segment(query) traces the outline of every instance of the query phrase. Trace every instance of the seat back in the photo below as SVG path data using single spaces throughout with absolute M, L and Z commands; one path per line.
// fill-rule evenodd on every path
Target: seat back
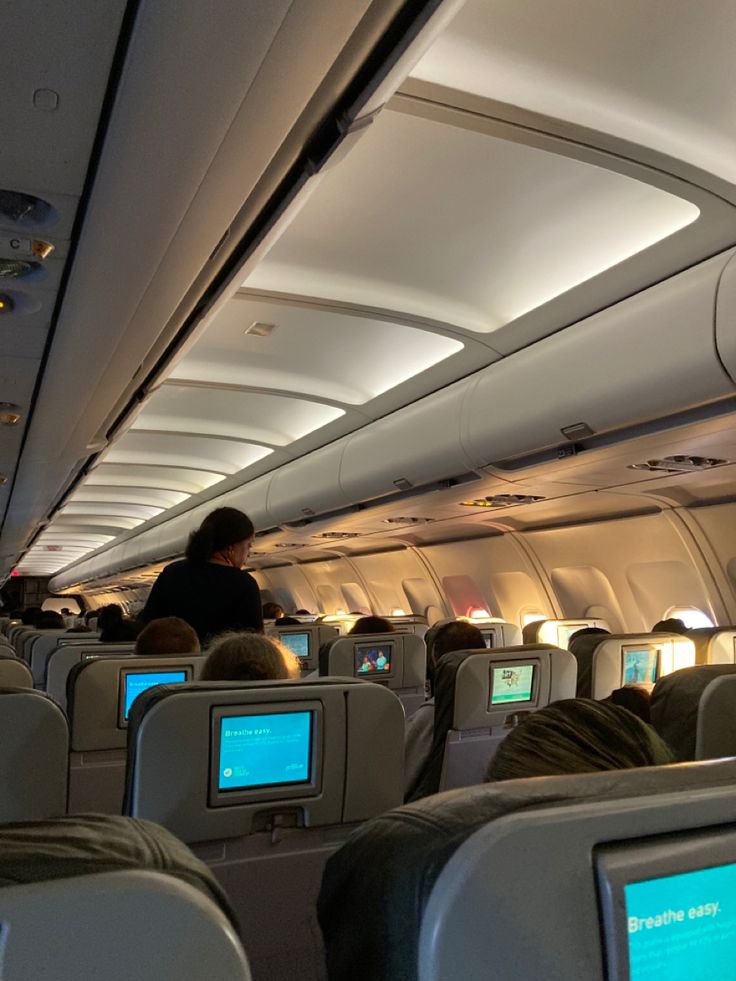
M 458 660 L 451 692 L 447 692 L 447 677 L 436 675 L 436 698 L 435 733 L 450 721 L 446 734 L 439 790 L 444 790 L 481 783 L 497 747 L 509 732 L 525 715 L 559 699 L 575 697 L 577 671 L 575 659 L 569 651 L 541 645 L 528 645 L 485 653 L 476 651 L 458 652 L 466 656 Z
M 388 616 L 384 618 L 392 624 L 395 632 L 400 633 L 410 633 L 422 637 L 426 634 L 428 627 L 426 617 L 412 614 L 408 615 Z
M 716 627 L 696 628 L 688 631 L 688 636 L 694 641 L 696 652 L 696 664 L 731 664 L 736 662 L 736 628 L 728 626 L 726 627 Z
M 34 677 L 34 684 L 43 685 L 45 681 L 48 660 L 53 651 L 61 647 L 80 643 L 88 645 L 99 642 L 96 635 L 88 632 L 78 633 L 72 633 L 61 631 L 45 631 L 33 639 L 28 660 Z
M 268 632 L 277 636 L 279 640 L 295 654 L 299 661 L 302 676 L 317 670 L 319 662 L 318 657 L 320 647 L 325 643 L 340 635 L 335 627 L 323 624 L 304 623 L 298 626 L 294 625 L 281 627 L 277 626 L 270 628 Z
M 414 981 L 489 981 L 588 981 L 720 977 L 733 955 L 733 926 L 727 898 L 733 895 L 736 854 L 736 762 L 726 761 L 503 782 L 432 797 L 382 816 L 361 829 L 328 864 L 320 898 L 320 920 L 326 939 L 330 981 L 374 981 L 382 977 Z M 362 912 L 360 930 L 349 929 L 357 909 Z
M 607 698 L 613 690 L 626 685 L 635 685 L 651 689 L 657 680 L 681 668 L 692 666 L 695 662 L 695 648 L 692 640 L 679 634 L 650 633 L 644 634 L 592 635 L 583 636 L 573 640 L 570 648 L 578 663 L 578 697 L 601 699 Z
M 736 673 L 728 672 L 712 679 L 706 687 L 699 700 L 697 721 L 695 758 L 699 760 L 736 756 Z
M 27 688 L 0 688 L 0 805 L 0 824 L 18 821 L 40 820 L 66 813 L 67 802 L 69 734 L 66 720 L 60 709 L 46 695 Z
M 75 665 L 85 661 L 103 657 L 120 658 L 127 655 L 134 656 L 135 643 L 113 644 L 106 644 L 83 642 L 68 644 L 54 649 L 47 659 L 44 686 L 45 691 L 66 711 L 67 707 L 67 683 L 69 674 Z
M 0 888 L 0 971 L 9 979 L 35 978 L 62 981 L 104 977 L 108 981 L 195 981 L 210 977 L 223 981 L 251 981 L 247 960 L 231 925 L 217 906 L 187 883 L 155 871 L 118 871 L 101 874 Z
M 33 682 L 30 670 L 25 662 L 10 653 L 6 653 L 4 648 L 0 648 L 0 688 L 6 687 L 29 688 L 33 688 Z
M 97 811 L 104 813 L 120 814 L 124 789 L 129 706 L 136 693 L 151 685 L 184 683 L 198 678 L 204 658 L 199 655 L 185 655 L 176 657 L 104 657 L 83 661 L 74 665 L 67 679 L 67 711 L 70 727 L 69 812 Z
M 395 692 L 403 704 L 408 718 L 425 700 L 426 660 L 426 648 L 423 638 L 412 633 L 399 634 L 391 632 L 340 637 L 334 640 L 325 651 L 320 661 L 320 674 L 325 676 L 354 677 L 384 685 Z
M 583 617 L 571 619 L 549 619 L 536 621 L 534 625 L 529 625 L 531 630 L 536 627 L 532 641 L 567 649 L 570 637 L 579 630 L 591 627 L 595 627 L 611 631 L 606 621 L 600 619 Z
M 650 705 L 652 724 L 680 760 L 685 761 L 729 754 L 730 740 L 730 721 L 722 717 L 729 711 L 732 688 L 727 685 L 710 687 L 713 682 L 736 675 L 736 665 L 721 664 L 717 665 L 699 665 L 677 671 L 660 679 L 656 684 L 652 693 Z M 710 688 L 709 699 L 703 698 Z
M 485 619 L 469 618 L 450 618 L 437 620 L 432 626 L 434 636 L 439 628 L 445 624 L 462 620 L 476 626 L 481 632 L 488 649 L 499 649 L 514 646 L 520 646 L 522 642 L 522 631 L 517 625 L 497 618 L 489 618 Z
M 261 981 L 299 977 L 300 981 L 315 981 L 323 976 L 323 955 L 314 911 L 324 861 L 359 823 L 402 801 L 404 713 L 396 696 L 382 686 L 340 679 L 318 679 L 298 682 L 205 683 L 149 692 L 142 697 L 132 712 L 125 813 L 159 822 L 188 844 L 209 863 L 236 910 L 255 976 Z M 288 924 L 288 943 L 284 943 L 284 924 Z

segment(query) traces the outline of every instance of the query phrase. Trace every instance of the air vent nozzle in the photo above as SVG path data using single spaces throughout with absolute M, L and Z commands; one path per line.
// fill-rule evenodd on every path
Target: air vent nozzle
M 498 494 L 475 500 L 460 502 L 461 506 L 499 509 L 534 503 L 545 500 L 543 496 L 526 495 L 516 494 Z
M 651 460 L 641 463 L 629 465 L 628 469 L 649 471 L 651 472 L 680 473 L 699 472 L 731 464 L 735 461 L 723 459 L 680 454 Z

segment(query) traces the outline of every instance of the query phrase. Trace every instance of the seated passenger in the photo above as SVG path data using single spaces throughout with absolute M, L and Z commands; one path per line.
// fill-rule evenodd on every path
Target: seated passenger
M 379 633 L 394 632 L 394 626 L 390 621 L 380 616 L 369 615 L 367 616 L 361 616 L 354 624 L 349 633 L 349 635 Z
M 286 616 L 282 616 L 274 621 L 274 626 L 297 626 L 301 625 L 301 621 L 294 617 Z
M 487 780 L 494 781 L 664 765 L 675 762 L 673 754 L 655 731 L 625 708 L 588 699 L 565 699 L 531 713 L 518 724 L 501 743 L 491 761 L 487 773 Z
M 191 626 L 179 617 L 166 617 L 150 621 L 140 633 L 136 639 L 135 656 L 155 656 L 196 653 L 200 653 L 201 649 L 198 636 Z
M 125 618 L 110 621 L 101 631 L 99 639 L 103 643 L 125 643 L 135 641 L 141 629 L 140 624 Z
M 118 604 L 108 604 L 100 608 L 97 612 L 97 630 L 102 633 L 106 628 L 111 627 L 123 620 L 123 612 L 122 607 Z
M 299 663 L 294 654 L 275 639 L 264 635 L 247 632 L 229 632 L 216 639 L 210 648 L 200 676 L 202 681 L 249 681 L 298 679 L 300 675 Z
M 684 635 L 688 633 L 685 623 L 680 618 L 669 618 L 657 622 L 652 628 L 651 633 L 672 633 Z
M 427 648 L 427 677 L 432 697 L 426 702 L 407 720 L 405 732 L 405 800 L 413 800 L 415 792 L 421 783 L 434 738 L 434 680 L 436 664 L 443 655 L 456 651 L 467 650 L 486 650 L 485 641 L 479 628 L 466 621 L 452 621 L 439 626 Z
M 311 616 L 311 612 L 305 609 L 299 609 L 295 611 L 295 616 L 300 616 L 304 615 Z
M 602 700 L 604 703 L 611 704 L 627 709 L 647 724 L 651 724 L 651 713 L 650 709 L 651 691 L 638 685 L 627 685 L 613 691 L 609 697 Z
M 610 631 L 604 628 L 598 627 L 584 627 L 574 632 L 570 637 L 568 641 L 568 647 L 573 640 L 580 637 L 598 635 L 610 635 Z
M 57 612 L 49 610 L 50 611 L 43 611 L 38 617 L 36 623 L 37 628 L 42 630 L 51 629 L 63 630 L 65 626 L 62 616 Z
M 37 627 L 38 618 L 45 612 L 39 607 L 28 607 L 22 611 L 21 616 L 22 625 L 26 626 Z
M 270 619 L 272 620 L 276 620 L 285 616 L 285 611 L 281 605 L 273 602 L 266 602 L 263 606 L 262 611 L 264 620 Z

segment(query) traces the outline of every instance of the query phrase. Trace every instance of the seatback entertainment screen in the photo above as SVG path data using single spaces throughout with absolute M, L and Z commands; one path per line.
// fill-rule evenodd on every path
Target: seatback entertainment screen
M 392 670 L 393 648 L 393 642 L 383 642 L 385 643 L 355 644 L 355 677 L 361 677 L 390 674 Z
M 503 705 L 527 702 L 532 701 L 535 669 L 535 664 L 523 664 L 501 665 L 491 665 L 491 678 L 490 709 Z
M 652 685 L 657 681 L 658 651 L 653 645 L 636 645 L 622 648 L 622 685 Z
M 280 641 L 297 657 L 301 659 L 309 657 L 309 632 L 297 632 L 281 633 L 279 636 Z

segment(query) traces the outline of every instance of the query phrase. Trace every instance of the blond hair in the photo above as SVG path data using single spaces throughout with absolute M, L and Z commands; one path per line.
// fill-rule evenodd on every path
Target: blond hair
M 228 632 L 218 636 L 210 648 L 201 675 L 201 681 L 239 681 L 284 680 L 299 678 L 299 663 L 294 654 L 276 639 L 251 632 Z

